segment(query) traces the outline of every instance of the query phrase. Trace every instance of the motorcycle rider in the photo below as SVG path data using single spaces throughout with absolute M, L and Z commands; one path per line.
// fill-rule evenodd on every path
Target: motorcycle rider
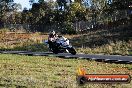
M 60 52 L 64 52 L 65 51 L 74 55 L 76 54 L 76 53 L 75 49 L 71 46 L 69 44 L 69 40 L 63 36 L 60 35 L 58 36 L 55 31 L 51 31 L 53 32 L 50 32 L 48 38 L 48 43 L 46 40 L 46 44 L 47 42 L 49 46 L 49 50 L 56 54 L 58 54 Z
M 49 33 L 48 40 L 49 48 L 52 49 L 53 45 L 54 44 L 55 44 L 58 37 L 58 36 L 55 31 L 53 31 Z

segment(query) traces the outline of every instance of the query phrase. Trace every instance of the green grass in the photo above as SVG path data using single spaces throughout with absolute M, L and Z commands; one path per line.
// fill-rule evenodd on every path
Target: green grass
M 132 77 L 132 65 L 128 64 L 116 64 L 112 63 L 112 64 L 102 62 L 98 62 L 82 59 L 74 59 L 66 58 L 68 59 L 54 57 L 36 56 L 24 56 L 20 55 L 4 54 L 0 54 L 0 88 L 24 88 L 97 88 L 113 88 L 111 87 L 120 88 L 131 88 L 132 84 L 132 82 L 129 84 L 87 84 L 83 86 L 82 87 L 77 85 L 76 80 L 77 69 L 80 67 L 81 67 L 85 68 L 88 74 L 130 74 Z
M 132 55 L 132 51 L 129 51 L 129 55 Z

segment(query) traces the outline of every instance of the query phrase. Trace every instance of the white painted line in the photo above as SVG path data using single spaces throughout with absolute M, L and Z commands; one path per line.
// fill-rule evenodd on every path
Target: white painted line
M 105 61 L 109 61 L 111 59 L 104 59 Z
M 128 61 L 130 62 L 125 62 L 129 64 L 130 63 L 132 63 L 132 62 Z
M 116 60 L 118 61 L 114 61 L 117 62 L 124 61 L 122 60 Z
M 70 56 L 63 56 L 67 58 L 72 57 Z
M 32 54 L 36 56 L 38 56 L 43 54 Z
M 25 55 L 30 54 L 32 53 L 18 53 L 16 54 Z
M 96 58 L 92 58 L 90 59 L 96 60 Z
M 80 54 L 85 54 L 83 53 L 77 53 Z
M 54 55 L 49 55 L 47 56 L 56 57 L 55 55 Z
M 77 57 L 83 59 L 85 57 Z
M 10 52 L 4 51 L 1 53 L 8 53 Z

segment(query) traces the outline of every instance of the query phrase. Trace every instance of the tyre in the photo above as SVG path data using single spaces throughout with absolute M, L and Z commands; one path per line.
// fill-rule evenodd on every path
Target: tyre
M 74 48 L 72 47 L 70 48 L 68 48 L 69 53 L 73 54 L 71 55 L 76 55 L 76 52 Z
M 51 47 L 52 51 L 54 54 L 58 54 L 59 53 L 58 49 L 58 45 L 56 43 L 52 43 Z
M 58 54 L 58 49 L 56 48 L 54 48 L 53 51 L 54 54 Z

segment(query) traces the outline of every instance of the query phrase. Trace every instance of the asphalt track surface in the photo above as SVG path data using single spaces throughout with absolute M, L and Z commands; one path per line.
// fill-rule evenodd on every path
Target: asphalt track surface
M 69 53 L 64 53 L 54 54 L 51 52 L 36 52 L 22 51 L 0 51 L 0 53 L 7 54 L 15 54 L 22 55 L 37 56 L 52 56 L 66 58 L 78 58 L 92 60 L 103 62 L 114 63 L 119 63 L 128 64 L 132 64 L 132 56 L 127 56 L 113 55 L 96 55 L 92 54 L 94 55 L 90 54 L 79 54 L 73 55 Z

